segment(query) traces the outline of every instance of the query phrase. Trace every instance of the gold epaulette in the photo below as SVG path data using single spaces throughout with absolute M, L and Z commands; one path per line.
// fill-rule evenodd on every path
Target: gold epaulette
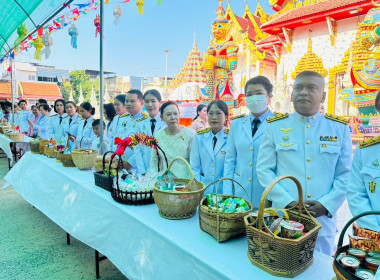
M 282 119 L 286 118 L 290 115 L 287 113 L 275 113 L 275 116 L 271 117 L 266 119 L 267 123 L 269 123 Z
M 121 115 L 120 118 L 131 115 L 128 113 L 124 113 L 126 114 Z
M 342 123 L 347 125 L 348 124 L 348 120 L 345 119 L 345 118 L 338 116 L 327 113 L 326 112 L 325 117 L 328 119 L 338 122 Z
M 359 145 L 360 149 L 361 149 L 371 146 L 375 144 L 380 143 L 380 136 L 375 137 L 371 138 L 359 142 Z
M 229 134 L 229 129 L 226 128 L 224 131 L 225 134 Z
M 49 115 L 49 117 L 53 117 L 58 115 L 56 114 L 52 115 Z
M 142 112 L 143 117 L 148 118 L 149 114 L 145 112 Z
M 137 120 L 136 119 L 136 123 L 140 122 L 148 118 L 146 117 L 143 116 L 143 117 Z
M 210 131 L 212 129 L 210 128 L 205 128 L 203 129 L 197 130 L 197 134 L 203 134 Z
M 240 114 L 242 115 L 238 115 L 231 118 L 231 120 L 234 120 L 245 116 L 245 114 Z

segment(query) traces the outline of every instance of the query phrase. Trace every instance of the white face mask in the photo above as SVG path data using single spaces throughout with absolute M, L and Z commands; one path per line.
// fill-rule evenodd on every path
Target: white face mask
M 246 104 L 247 108 L 252 112 L 250 113 L 256 114 L 264 112 L 267 108 L 267 96 L 265 95 L 251 95 L 253 96 L 246 97 Z

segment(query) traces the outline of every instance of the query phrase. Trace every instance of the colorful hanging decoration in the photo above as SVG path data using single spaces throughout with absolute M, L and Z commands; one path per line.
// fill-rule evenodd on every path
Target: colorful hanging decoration
M 123 11 L 120 6 L 120 4 L 118 4 L 114 9 L 113 14 L 115 18 L 114 19 L 114 24 L 117 25 L 118 25 L 119 21 L 119 19 L 122 15 Z
M 40 36 L 38 35 L 35 41 L 34 42 L 34 46 L 36 50 L 35 53 L 34 58 L 37 60 L 41 60 L 41 58 L 40 54 L 42 49 L 43 49 L 44 45 Z
M 53 40 L 49 33 L 46 30 L 45 33 L 42 39 L 42 43 L 43 43 L 45 47 L 43 51 L 42 49 L 41 56 L 44 52 L 45 56 L 45 59 L 48 59 L 51 53 L 51 47 L 53 44 Z
M 144 4 L 144 0 L 136 0 L 136 4 L 138 8 L 138 12 L 142 15 L 144 15 L 143 8 Z
M 74 49 L 77 49 L 77 37 L 79 34 L 78 28 L 76 27 L 74 23 L 73 22 L 70 28 L 69 27 L 68 33 L 71 37 L 71 44 Z
M 160 5 L 161 5 L 162 1 L 163 0 L 157 0 L 157 4 Z
M 25 28 L 25 24 L 21 24 L 17 29 L 18 38 L 15 41 L 15 46 L 19 45 L 22 40 L 26 37 L 28 32 L 27 31 L 26 26 Z
M 100 32 L 100 16 L 99 14 L 97 15 L 96 16 L 94 20 L 94 24 L 96 28 L 95 37 L 97 37 L 97 36 Z
M 64 15 L 60 17 L 59 22 L 62 27 L 62 29 L 65 25 L 65 17 L 66 19 L 65 15 Z

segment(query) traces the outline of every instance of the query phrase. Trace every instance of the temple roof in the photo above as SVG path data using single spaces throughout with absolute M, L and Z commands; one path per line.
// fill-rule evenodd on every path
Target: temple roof
M 235 14 L 235 17 L 239 24 L 242 29 L 247 30 L 248 30 L 248 38 L 253 42 L 257 41 L 255 39 L 256 33 L 253 25 L 251 21 L 245 18 L 240 17 Z M 260 22 L 257 24 L 260 25 Z
M 320 22 L 326 20 L 326 17 L 330 17 L 335 20 L 338 20 L 356 16 L 367 13 L 373 6 L 370 0 L 326 0 L 314 4 L 290 10 L 287 12 L 269 21 L 261 26 L 262 31 L 272 34 L 277 34 L 282 32 L 282 27 L 292 29 L 301 25 L 299 24 L 308 24 Z
M 20 97 L 27 99 L 37 99 L 42 98 L 47 99 L 51 99 L 56 100 L 54 99 L 62 98 L 60 90 L 57 84 L 56 83 L 36 82 L 20 82 L 21 88 L 19 88 L 21 95 Z
M 0 99 L 10 99 L 11 97 L 11 83 L 9 82 L 0 82 Z

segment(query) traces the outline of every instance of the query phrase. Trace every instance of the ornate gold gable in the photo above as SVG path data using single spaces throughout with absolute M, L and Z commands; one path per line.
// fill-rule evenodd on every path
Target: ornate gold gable
M 298 62 L 294 72 L 292 72 L 291 76 L 293 80 L 295 79 L 298 74 L 306 70 L 318 72 L 320 74 L 324 77 L 328 76 L 328 71 L 323 65 L 322 59 L 315 54 L 312 49 L 312 43 L 311 36 L 309 33 L 309 37 L 308 46 L 307 52 Z

